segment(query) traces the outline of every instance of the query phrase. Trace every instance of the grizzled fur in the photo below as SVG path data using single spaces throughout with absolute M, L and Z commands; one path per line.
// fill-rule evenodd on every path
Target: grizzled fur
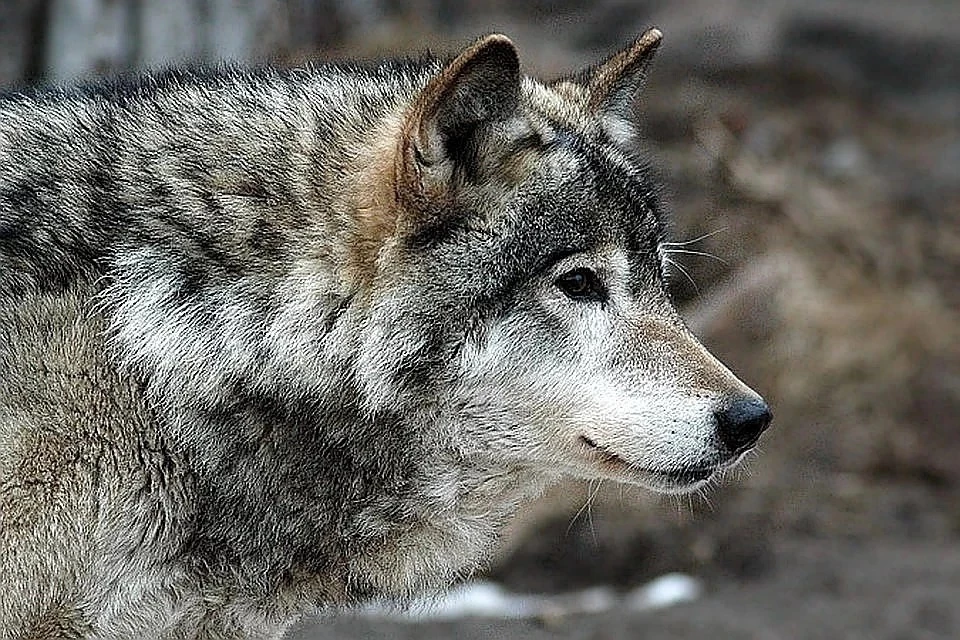
M 598 66 L 550 85 L 520 76 L 515 49 L 503 36 L 486 37 L 451 60 L 387 61 L 374 66 L 327 65 L 285 70 L 176 71 L 125 82 L 11 94 L 0 97 L 0 585 L 0 638 L 193 638 L 274 637 L 305 611 L 438 589 L 477 567 L 516 508 L 562 474 L 619 479 L 663 490 L 688 490 L 743 453 L 719 437 L 715 416 L 734 396 L 757 398 L 687 333 L 664 293 L 665 242 L 656 186 L 632 150 L 629 106 L 660 36 L 655 30 Z

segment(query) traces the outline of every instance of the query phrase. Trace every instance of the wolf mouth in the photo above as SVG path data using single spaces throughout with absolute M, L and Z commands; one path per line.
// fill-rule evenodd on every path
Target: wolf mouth
M 608 449 L 598 444 L 586 435 L 580 435 L 580 441 L 599 456 L 603 462 L 631 467 L 631 465 L 618 455 L 612 452 Z
M 614 466 L 620 470 L 635 474 L 639 472 L 660 477 L 670 485 L 677 487 L 691 485 L 706 480 L 719 470 L 722 465 L 696 466 L 667 471 L 661 470 L 644 469 L 630 463 L 617 454 L 585 435 L 580 435 L 580 442 L 586 446 L 598 456 L 602 464 Z
M 714 474 L 718 467 L 712 466 L 710 467 L 697 467 L 684 469 L 677 471 L 662 473 L 667 477 L 675 484 L 684 485 L 706 480 Z

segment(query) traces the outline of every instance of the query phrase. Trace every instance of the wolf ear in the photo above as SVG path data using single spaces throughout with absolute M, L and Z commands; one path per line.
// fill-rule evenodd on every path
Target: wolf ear
M 636 95 L 642 86 L 648 68 L 662 40 L 662 31 L 652 27 L 630 45 L 611 56 L 594 68 L 581 75 L 588 92 L 587 107 L 589 113 L 604 120 L 627 122 L 631 119 L 631 111 Z
M 405 120 L 398 158 L 398 187 L 403 191 L 402 196 L 419 195 L 429 197 L 435 194 L 435 189 L 447 186 L 457 162 L 463 162 L 472 139 L 487 125 L 509 118 L 515 111 L 519 102 L 520 84 L 520 71 L 518 54 L 513 44 L 506 36 L 495 34 L 482 38 L 464 50 L 431 79 L 415 100 Z

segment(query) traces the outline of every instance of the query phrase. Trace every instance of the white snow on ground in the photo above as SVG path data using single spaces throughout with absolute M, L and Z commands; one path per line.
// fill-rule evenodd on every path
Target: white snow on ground
M 552 595 L 511 593 L 493 582 L 477 581 L 459 585 L 441 597 L 418 601 L 408 609 L 401 610 L 387 605 L 374 605 L 364 608 L 361 613 L 372 616 L 415 622 L 430 620 L 449 620 L 468 617 L 480 617 L 518 619 L 548 617 L 586 613 L 599 613 L 613 609 L 650 610 L 696 600 L 702 593 L 702 583 L 695 578 L 679 573 L 670 573 L 622 595 L 607 587 L 597 587 L 580 591 Z
M 646 584 L 627 593 L 624 598 L 624 605 L 628 608 L 636 610 L 646 610 L 666 607 L 680 603 L 694 601 L 701 596 L 703 589 L 701 581 L 685 574 L 679 573 L 671 573 L 659 577 Z

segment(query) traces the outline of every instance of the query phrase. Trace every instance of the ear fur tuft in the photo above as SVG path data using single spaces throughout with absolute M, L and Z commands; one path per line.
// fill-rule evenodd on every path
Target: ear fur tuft
M 588 110 L 595 115 L 626 116 L 636 95 L 643 83 L 648 68 L 662 41 L 662 32 L 656 28 L 651 28 L 634 41 L 631 45 L 612 55 L 594 69 L 588 76 Z

